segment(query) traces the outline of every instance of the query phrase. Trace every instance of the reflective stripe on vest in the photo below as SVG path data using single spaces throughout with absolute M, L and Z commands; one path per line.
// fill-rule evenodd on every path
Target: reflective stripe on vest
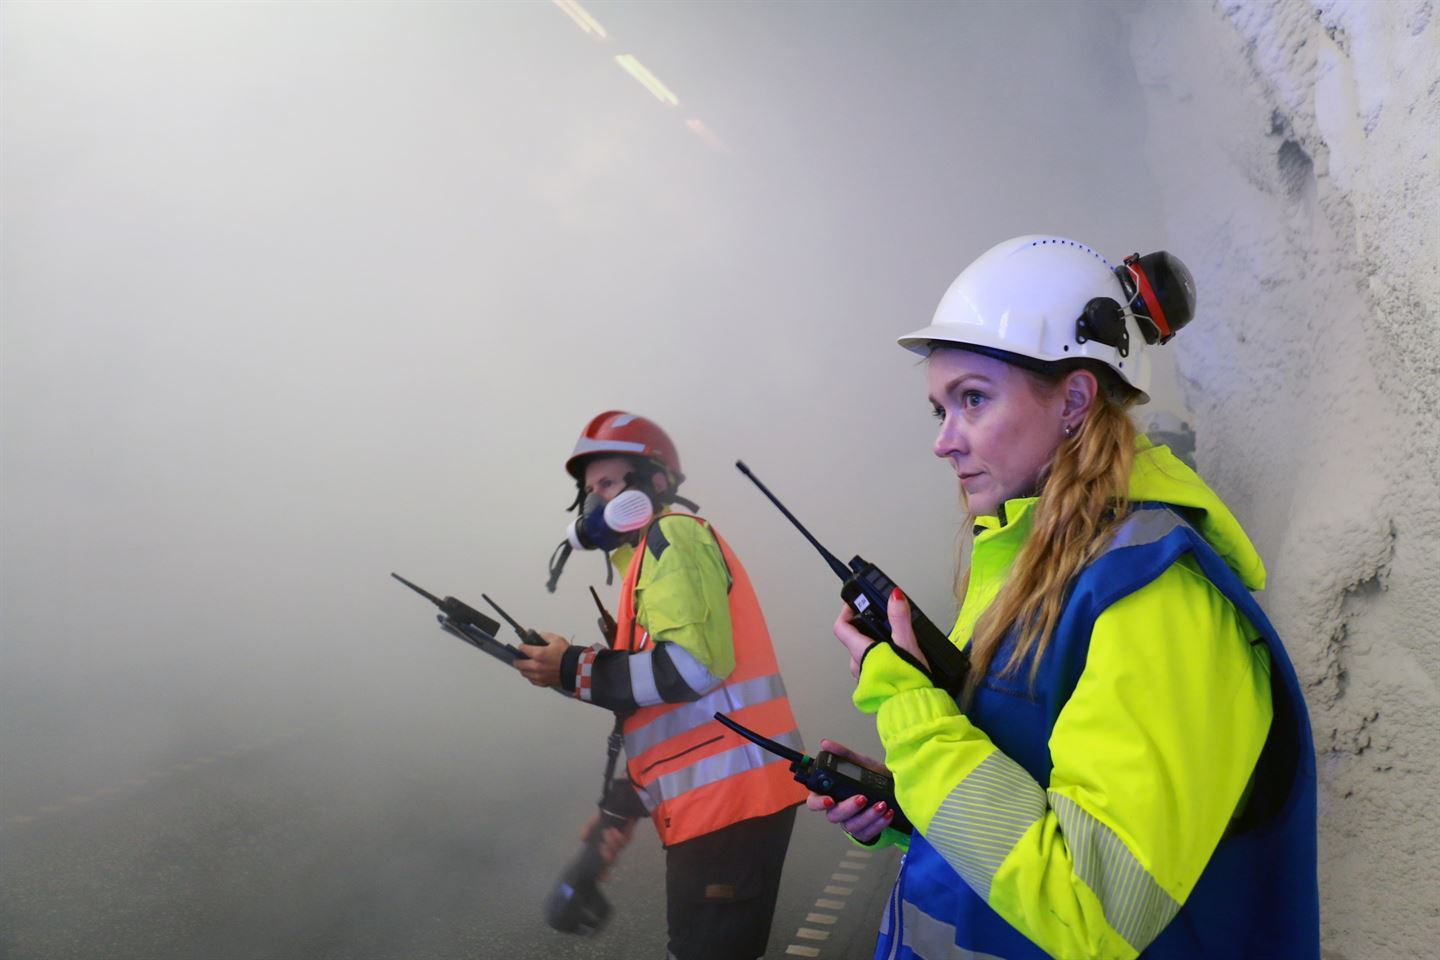
M 625 720 L 624 734 L 630 779 L 651 812 L 662 842 L 667 846 L 709 833 L 742 820 L 774 813 L 803 802 L 806 793 L 779 758 L 755 746 L 712 719 L 716 711 L 724 712 L 757 732 L 799 750 L 803 749 L 764 620 L 747 574 L 723 538 L 706 525 L 720 549 L 731 579 L 729 598 L 734 667 L 721 686 L 695 701 L 642 707 Z M 651 526 L 643 534 L 628 567 L 621 592 L 617 621 L 616 649 L 634 653 L 651 646 L 650 638 L 635 616 L 635 589 L 640 580 Z M 672 513 L 664 516 L 679 516 L 703 524 L 699 517 Z
M 638 758 L 662 742 L 682 734 L 711 720 L 716 711 L 731 713 L 746 707 L 785 697 L 785 688 L 778 674 L 772 674 L 733 684 L 725 684 L 695 701 L 678 705 L 675 709 L 661 714 L 643 725 L 626 730 L 624 735 L 627 757 Z
M 653 809 L 664 800 L 674 800 L 685 794 L 732 776 L 775 763 L 784 763 L 783 759 L 749 742 L 745 742 L 738 746 L 687 765 L 672 773 L 662 775 L 640 789 L 648 810 Z M 797 751 L 804 750 L 798 730 L 791 730 L 770 738 Z

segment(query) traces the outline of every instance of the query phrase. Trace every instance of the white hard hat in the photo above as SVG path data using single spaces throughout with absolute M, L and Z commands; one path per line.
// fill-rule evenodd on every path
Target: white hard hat
M 937 342 L 962 345 L 1019 365 L 1033 367 L 1086 358 L 1109 366 L 1147 402 L 1151 372 L 1147 345 L 1168 340 L 1193 314 L 1195 285 L 1179 260 L 1166 253 L 1129 257 L 1118 270 L 1089 246 L 1055 236 L 1031 235 L 1007 240 L 991 248 L 963 270 L 942 297 L 930 325 L 899 338 L 899 345 L 926 356 Z M 1171 324 L 1153 294 L 1147 268 L 1156 275 L 1154 289 L 1164 290 L 1163 304 L 1170 306 Z

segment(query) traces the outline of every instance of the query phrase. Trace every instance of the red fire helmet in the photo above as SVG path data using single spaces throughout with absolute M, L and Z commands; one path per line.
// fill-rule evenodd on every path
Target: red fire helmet
M 669 436 L 652 420 L 622 411 L 612 410 L 597 415 L 586 425 L 565 465 L 567 472 L 578 480 L 583 478 L 584 462 L 595 456 L 630 456 L 649 460 L 667 470 L 674 486 L 684 479 L 677 451 Z

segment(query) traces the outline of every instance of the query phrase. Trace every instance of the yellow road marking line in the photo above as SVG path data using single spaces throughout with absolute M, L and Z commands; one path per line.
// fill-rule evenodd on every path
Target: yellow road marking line
M 844 901 L 820 898 L 815 903 L 816 906 L 824 909 L 837 910 L 843 909 L 846 905 Z
M 828 885 L 823 888 L 824 893 L 836 896 L 848 896 L 853 893 L 854 888 L 831 885 Z
M 786 954 L 789 955 L 812 958 L 820 956 L 820 949 L 813 947 L 794 944 L 790 944 L 786 950 Z
M 862 863 L 845 861 L 842 861 L 839 866 L 842 870 L 863 870 L 866 865 Z
M 830 935 L 829 931 L 803 927 L 797 930 L 796 936 L 803 939 L 822 941 L 828 939 Z
M 807 914 L 806 923 L 814 923 L 828 925 L 832 925 L 836 923 L 838 919 L 835 915 L 812 912 Z
M 832 874 L 831 879 L 842 882 L 853 883 L 859 881 L 859 876 L 855 874 L 843 873 L 839 872 Z

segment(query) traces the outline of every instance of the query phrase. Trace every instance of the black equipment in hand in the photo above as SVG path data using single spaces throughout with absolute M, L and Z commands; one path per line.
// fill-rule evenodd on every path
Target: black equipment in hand
M 540 636 L 538 632 L 530 628 L 523 627 L 492 599 L 487 594 L 481 593 L 482 599 L 495 609 L 508 624 L 513 628 L 524 644 L 535 646 L 548 646 L 548 642 Z
M 436 617 L 442 628 L 474 647 L 510 665 L 516 661 L 530 659 L 518 649 L 497 639 L 495 635 L 501 627 L 499 623 L 454 597 L 447 597 L 442 600 L 415 584 L 392 572 L 392 577 L 432 602 L 442 612 Z
M 857 616 L 853 623 L 859 631 L 877 642 L 893 642 L 887 612 L 888 602 L 896 584 L 876 566 L 857 555 L 851 559 L 848 567 L 822 545 L 751 471 L 743 462 L 736 460 L 736 468 L 749 478 L 818 551 L 843 583 L 841 597 Z M 969 657 L 954 645 L 911 600 L 910 607 L 912 624 L 917 644 L 929 664 L 929 673 L 935 684 L 952 695 L 959 695 L 969 671 Z
M 888 827 L 909 834 L 914 829 L 896 803 L 891 778 L 877 771 L 869 769 L 827 751 L 822 751 L 813 758 L 763 736 L 741 725 L 722 713 L 716 712 L 713 718 L 735 732 L 768 751 L 789 761 L 794 779 L 815 793 L 831 797 L 839 802 L 858 794 L 864 796 L 872 805 L 883 800 L 895 813 Z
M 580 852 L 566 868 L 544 904 L 546 923 L 558 932 L 589 934 L 598 931 L 606 924 L 612 907 L 599 888 L 601 874 L 606 866 L 601 850 L 604 830 L 609 828 L 626 829 L 630 824 L 647 814 L 630 781 L 614 779 L 614 768 L 623 743 L 622 718 L 618 716 L 607 741 L 607 757 L 598 820 L 586 838 Z

